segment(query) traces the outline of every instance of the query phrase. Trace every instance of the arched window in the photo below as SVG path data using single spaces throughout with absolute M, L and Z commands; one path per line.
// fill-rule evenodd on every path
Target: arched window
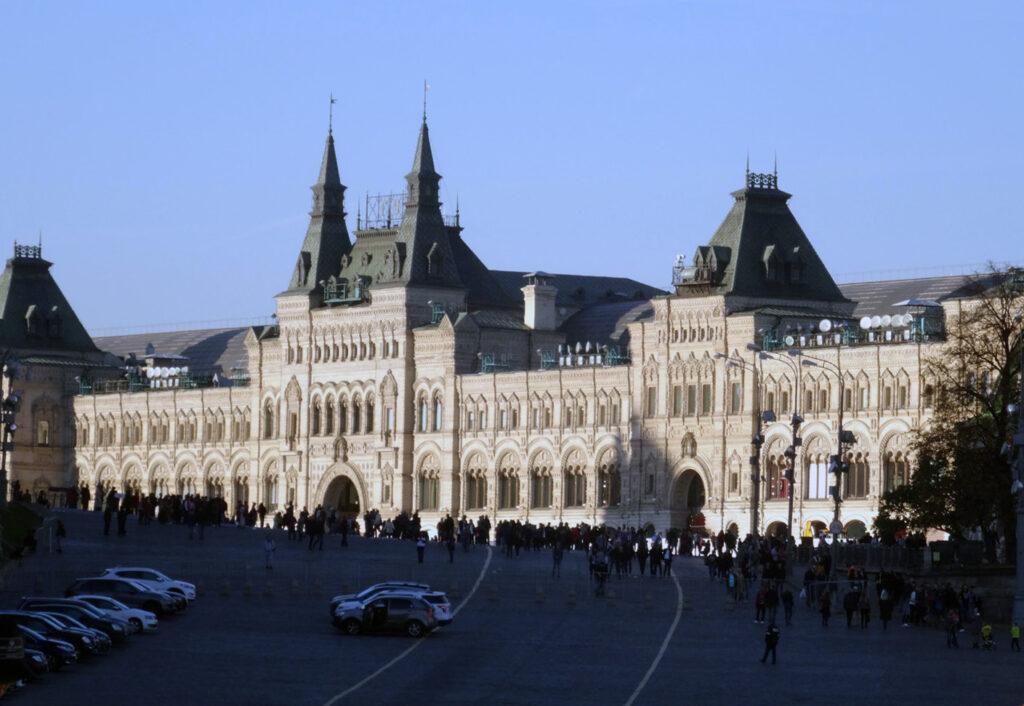
M 366 432 L 370 433 L 374 431 L 375 401 L 372 394 L 368 394 L 366 400 Z
M 324 435 L 330 435 L 334 433 L 335 410 L 334 405 L 334 401 L 332 398 L 328 398 L 325 403 L 324 418 Z
M 430 454 L 422 461 L 418 480 L 419 510 L 436 511 L 439 506 L 439 486 L 440 464 L 436 455 Z
M 531 507 L 536 508 L 549 508 L 553 506 L 552 462 L 550 453 L 545 450 L 535 455 L 530 467 L 531 481 Z
M 429 413 L 426 395 L 421 393 L 418 406 L 419 414 L 419 429 L 422 433 L 428 431 L 429 427 Z
M 585 459 L 580 449 L 574 449 L 566 458 L 563 468 L 564 507 L 583 507 L 586 502 L 586 488 Z
M 824 499 L 829 497 L 829 450 L 822 437 L 816 437 L 806 447 L 804 455 L 805 475 L 805 498 L 810 499 Z
M 907 484 L 909 480 L 908 464 L 905 454 L 902 450 L 890 451 L 885 452 L 884 461 L 884 473 L 885 491 L 893 490 Z
M 263 416 L 263 439 L 270 439 L 274 437 L 274 406 L 272 400 L 267 400 L 264 405 Z
M 344 398 L 339 398 L 339 413 L 338 434 L 344 434 L 348 432 L 348 415 L 347 400 Z
M 519 457 L 512 453 L 505 453 L 496 465 L 498 481 L 498 509 L 516 509 L 519 505 Z
M 597 467 L 598 475 L 597 479 L 598 485 L 598 504 L 603 507 L 618 506 L 621 501 L 621 479 L 619 453 L 613 449 L 607 449 L 602 455 Z
M 867 455 L 863 453 L 855 453 L 849 452 L 844 459 L 848 466 L 848 471 L 844 480 L 844 490 L 843 497 L 848 498 L 863 498 L 868 495 L 869 487 L 869 468 Z
M 433 431 L 439 431 L 442 429 L 443 411 L 442 399 L 439 393 L 435 393 L 433 401 L 433 423 L 432 427 Z
M 465 507 L 469 510 L 477 510 L 485 508 L 487 504 L 487 488 L 486 465 L 484 457 L 479 453 L 474 453 L 467 464 L 466 477 L 466 490 Z
M 360 400 L 357 396 L 352 398 L 351 423 L 351 430 L 353 434 L 359 434 L 361 430 L 361 404 Z
M 786 472 L 788 468 L 788 459 L 781 454 L 773 453 L 767 456 L 765 465 L 766 479 L 765 497 L 768 499 L 784 499 L 788 498 L 788 482 L 786 478 Z
M 322 417 L 320 400 L 316 399 L 313 403 L 312 410 L 312 435 L 317 436 L 321 434 L 321 425 Z

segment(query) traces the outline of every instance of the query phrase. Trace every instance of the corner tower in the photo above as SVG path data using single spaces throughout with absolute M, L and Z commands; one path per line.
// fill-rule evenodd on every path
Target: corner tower
M 341 257 L 352 248 L 345 221 L 344 200 L 345 187 L 340 181 L 332 130 L 329 129 L 317 183 L 311 187 L 313 194 L 313 207 L 310 213 L 310 222 L 288 288 L 283 294 L 311 294 L 322 295 L 322 282 L 337 271 Z

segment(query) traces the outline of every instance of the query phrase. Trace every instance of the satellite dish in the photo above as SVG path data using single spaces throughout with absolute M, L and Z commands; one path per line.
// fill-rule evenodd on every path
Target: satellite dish
M 820 331 L 824 333 L 828 333 L 832 328 L 832 322 L 828 319 L 822 319 L 818 325 Z
M 891 322 L 892 326 L 896 327 L 900 327 L 904 325 L 903 316 L 898 314 L 891 317 Z
M 871 318 L 871 328 L 879 328 L 881 325 L 881 317 L 876 315 Z
M 789 335 L 787 335 L 784 340 L 786 345 L 788 346 L 792 346 L 795 344 L 795 340 L 793 336 Z
M 859 325 L 861 329 L 867 329 L 871 327 L 871 317 L 865 316 L 859 320 Z
M 881 317 L 881 325 L 884 327 L 889 327 L 892 323 L 892 317 L 889 315 L 885 315 Z

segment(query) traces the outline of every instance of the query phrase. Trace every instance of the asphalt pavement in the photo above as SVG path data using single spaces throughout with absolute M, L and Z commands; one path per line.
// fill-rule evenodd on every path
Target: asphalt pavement
M 229 526 L 207 528 L 201 541 L 182 526 L 142 525 L 130 518 L 126 537 L 103 536 L 101 514 L 60 510 L 69 534 L 61 554 L 41 552 L 6 573 L 0 605 L 10 607 L 27 594 L 61 595 L 71 581 L 117 564 L 150 566 L 197 584 L 201 593 L 187 613 L 165 619 L 156 634 L 134 636 L 124 648 L 46 677 L 11 698 L 11 703 L 40 704 L 90 703 L 315 705 L 357 703 L 390 704 L 778 704 L 783 703 L 1024 704 L 1024 657 L 1008 651 L 1009 636 L 1001 636 L 996 652 L 973 651 L 964 632 L 959 650 L 947 649 L 942 631 L 891 624 L 885 633 L 876 619 L 867 630 L 845 628 L 845 617 L 834 616 L 826 629 L 817 614 L 798 606 L 793 627 L 782 627 L 778 665 L 760 664 L 765 626 L 753 623 L 753 603 L 731 604 L 698 559 L 675 558 L 672 577 L 610 579 L 605 597 L 596 597 L 581 552 L 566 553 L 561 578 L 552 578 L 550 552 L 524 552 L 509 559 L 497 548 L 458 549 L 451 564 L 446 549 L 432 543 L 421 566 L 412 542 L 351 537 L 343 549 L 338 536 L 328 536 L 320 552 L 275 531 L 274 569 L 264 569 L 263 542 L 267 530 Z M 333 628 L 328 617 L 328 598 L 383 580 L 416 580 L 448 592 L 458 612 L 451 624 L 420 640 L 399 636 L 344 636 Z

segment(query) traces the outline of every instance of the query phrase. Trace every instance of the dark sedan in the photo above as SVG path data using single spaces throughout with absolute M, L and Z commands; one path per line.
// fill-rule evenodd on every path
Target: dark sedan
M 128 632 L 125 622 L 111 617 L 85 602 L 66 598 L 44 598 L 29 597 L 23 598 L 19 606 L 19 610 L 28 611 L 39 611 L 64 614 L 71 617 L 82 623 L 87 627 L 101 631 L 108 636 L 114 645 L 123 643 L 126 639 Z
M 19 630 L 24 638 L 26 648 L 40 651 L 47 655 L 51 671 L 56 671 L 65 665 L 74 664 L 78 659 L 78 653 L 73 644 L 58 638 L 52 638 L 24 626 L 19 626 Z

